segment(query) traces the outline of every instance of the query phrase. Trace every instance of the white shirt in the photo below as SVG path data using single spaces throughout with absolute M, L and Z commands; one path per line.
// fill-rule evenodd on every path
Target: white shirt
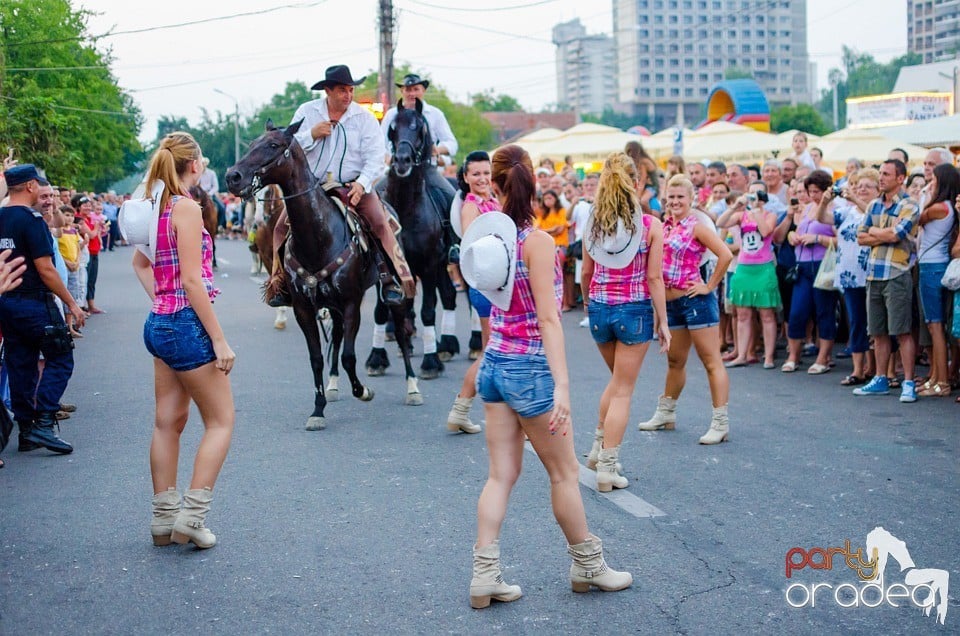
M 310 131 L 314 125 L 330 120 L 326 97 L 301 104 L 291 121 L 304 120 L 295 138 L 305 153 L 311 171 L 322 180 L 326 180 L 327 173 L 331 173 L 333 179 L 342 183 L 357 182 L 369 193 L 372 185 L 385 171 L 384 159 L 385 151 L 383 139 L 374 116 L 367 110 L 352 102 L 328 137 L 314 140 Z
M 588 218 L 593 207 L 593 203 L 582 199 L 574 206 L 570 216 L 570 220 L 574 227 L 574 239 L 582 241 Z
M 202 189 L 211 197 L 217 195 L 219 188 L 218 178 L 215 172 L 211 168 L 206 168 L 200 177 L 199 184 Z
M 439 109 L 421 100 L 423 104 L 423 109 L 422 113 L 427 122 L 436 147 L 443 146 L 447 149 L 448 155 L 455 156 L 458 150 L 458 143 L 449 125 L 443 112 Z M 397 113 L 397 108 L 393 107 L 387 111 L 381 122 L 381 126 L 387 150 L 391 148 L 391 144 L 388 138 L 389 128 Z

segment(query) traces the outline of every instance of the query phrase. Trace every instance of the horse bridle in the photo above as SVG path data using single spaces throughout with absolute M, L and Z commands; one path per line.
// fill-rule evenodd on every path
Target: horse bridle
M 276 166 L 280 166 L 286 160 L 290 158 L 291 154 L 289 143 L 282 151 L 278 153 L 268 161 L 264 163 L 256 170 L 255 170 L 251 179 L 251 192 L 254 193 L 265 187 L 262 181 L 262 177 L 266 174 L 267 169 L 275 163 Z M 308 189 L 295 194 L 285 196 L 277 197 L 277 200 L 289 200 L 303 195 L 313 191 L 322 186 L 323 182 L 316 178 L 316 183 Z
M 413 167 L 420 167 L 423 163 L 423 154 L 426 146 L 430 140 L 431 134 L 429 123 L 424 115 L 420 114 L 419 115 L 423 123 L 423 141 L 418 149 L 411 141 L 404 139 L 395 142 L 391 165 L 395 165 L 395 160 L 397 152 L 402 145 L 405 144 L 410 147 L 414 157 Z M 397 131 L 396 120 L 391 125 L 394 131 Z

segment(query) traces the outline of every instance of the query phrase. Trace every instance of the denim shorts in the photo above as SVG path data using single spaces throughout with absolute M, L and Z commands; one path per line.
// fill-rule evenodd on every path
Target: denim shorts
M 693 330 L 712 327 L 719 325 L 719 307 L 716 292 L 713 291 L 706 295 L 699 295 L 692 297 L 683 296 L 674 300 L 667 301 L 666 306 L 669 329 L 686 329 Z
M 476 310 L 479 317 L 485 319 L 491 315 L 492 304 L 482 293 L 472 288 L 469 288 L 468 293 L 471 306 Z
M 615 340 L 627 345 L 641 344 L 651 341 L 653 334 L 653 312 L 651 300 L 643 300 L 622 304 L 612 305 L 596 302 L 589 302 L 587 309 L 591 333 L 595 341 L 599 344 L 604 344 Z
M 477 375 L 476 384 L 478 395 L 486 403 L 505 403 L 522 418 L 532 418 L 553 411 L 554 383 L 545 355 L 508 354 L 487 350 L 484 355 Z
M 146 348 L 154 357 L 158 358 L 175 371 L 189 371 L 216 360 L 216 355 L 210 338 L 194 310 L 188 307 L 172 314 L 158 314 L 151 312 L 144 325 L 143 337 Z
M 948 299 L 948 292 L 941 284 L 941 280 L 946 270 L 948 263 L 919 263 L 919 296 L 924 322 L 929 323 L 943 323 Z

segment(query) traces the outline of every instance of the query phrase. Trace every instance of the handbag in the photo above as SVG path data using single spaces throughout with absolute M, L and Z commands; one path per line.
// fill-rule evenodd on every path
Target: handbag
M 960 290 L 960 258 L 954 258 L 949 263 L 941 280 L 941 285 L 947 289 L 955 291 Z
M 827 249 L 821 262 L 816 276 L 814 282 L 814 287 L 826 291 L 834 291 L 836 287 L 835 283 L 837 259 L 836 250 L 832 243 Z

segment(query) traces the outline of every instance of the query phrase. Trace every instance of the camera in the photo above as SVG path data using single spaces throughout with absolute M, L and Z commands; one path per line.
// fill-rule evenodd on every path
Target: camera
M 834 197 L 841 197 L 844 189 L 843 187 L 838 185 L 834 185 L 832 188 L 832 193 Z

